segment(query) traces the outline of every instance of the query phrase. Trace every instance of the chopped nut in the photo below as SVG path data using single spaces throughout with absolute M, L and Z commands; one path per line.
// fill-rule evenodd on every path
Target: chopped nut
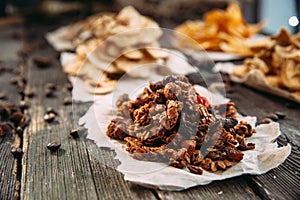
M 216 161 L 217 168 L 221 170 L 226 170 L 226 166 L 227 167 L 224 162 L 225 161 Z
M 244 154 L 234 147 L 228 146 L 224 148 L 224 150 L 226 153 L 229 159 L 233 161 L 237 162 L 243 159 L 243 156 Z
M 189 164 L 188 168 L 190 171 L 191 172 L 195 174 L 199 174 L 202 175 L 203 174 L 203 170 L 200 166 L 190 165 Z
M 251 143 L 246 144 L 245 138 L 251 136 L 255 131 L 249 123 L 242 121 L 238 122 L 236 118 L 236 109 L 233 102 L 217 106 L 214 112 L 208 110 L 211 106 L 202 99 L 197 99 L 200 95 L 195 90 L 191 84 L 183 77 L 171 75 L 166 77 L 163 81 L 155 83 L 150 83 L 150 88 L 145 88 L 142 93 L 134 100 L 130 100 L 127 94 L 121 95 L 116 103 L 117 107 L 117 117 L 111 121 L 107 128 L 106 134 L 111 138 L 126 141 L 126 149 L 135 159 L 148 161 L 165 162 L 174 167 L 179 168 L 183 168 L 187 167 L 192 173 L 202 174 L 204 169 L 213 172 L 220 170 L 225 170 L 232 165 L 230 161 L 237 162 L 243 159 L 243 153 L 239 150 L 248 150 L 252 149 L 256 146 Z

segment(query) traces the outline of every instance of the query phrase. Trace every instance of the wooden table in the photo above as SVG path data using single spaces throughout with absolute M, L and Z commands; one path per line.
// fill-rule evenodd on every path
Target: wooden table
M 111 162 L 115 167 L 119 164 L 114 159 L 114 151 L 97 147 L 92 141 L 81 138 L 77 139 L 70 138 L 69 131 L 77 126 L 78 118 L 84 114 L 91 103 L 77 103 L 65 106 L 62 100 L 71 93 L 61 88 L 68 82 L 67 76 L 63 73 L 58 58 L 58 54 L 44 41 L 44 33 L 57 27 L 64 22 L 53 23 L 49 20 L 38 24 L 35 20 L 30 19 L 22 24 L 6 27 L 0 29 L 0 53 L 1 65 L 5 69 L 0 75 L 1 90 L 7 93 L 7 100 L 19 104 L 21 97 L 16 85 L 10 84 L 10 79 L 20 73 L 26 78 L 25 90 L 31 89 L 35 91 L 35 96 L 31 98 L 24 97 L 32 105 L 24 111 L 30 117 L 31 121 L 21 137 L 14 134 L 10 134 L 0 138 L 0 199 L 135 199 L 267 199 L 300 199 L 299 191 L 300 141 L 300 105 L 281 98 L 256 91 L 243 85 L 230 83 L 233 91 L 227 95 L 235 102 L 238 109 L 244 115 L 256 115 L 260 119 L 270 113 L 281 111 L 287 114 L 286 118 L 279 121 L 282 133 L 278 140 L 279 145 L 285 145 L 289 142 L 292 146 L 292 152 L 286 161 L 277 168 L 259 176 L 245 175 L 222 181 L 216 181 L 208 185 L 195 187 L 181 192 L 171 192 L 149 189 L 124 181 L 122 174 L 105 164 Z M 32 59 L 37 56 L 44 56 L 53 57 L 53 62 L 50 67 L 38 68 L 32 63 Z M 56 123 L 47 124 L 43 119 L 45 111 L 51 105 L 59 114 Z M 45 98 L 45 85 L 50 82 L 56 83 L 58 89 L 54 92 L 55 97 Z M 62 146 L 59 151 L 52 153 L 46 148 L 47 143 L 55 140 L 61 142 Z M 23 148 L 23 156 L 15 159 L 11 153 L 11 144 Z M 33 48 L 22 56 L 18 55 L 24 46 L 28 45 Z M 164 26 L 172 27 L 171 23 L 164 23 Z

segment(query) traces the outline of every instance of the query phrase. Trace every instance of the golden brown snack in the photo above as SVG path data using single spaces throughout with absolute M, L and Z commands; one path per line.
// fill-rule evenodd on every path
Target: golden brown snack
M 243 17 L 242 12 L 238 4 L 233 2 L 224 10 L 217 9 L 207 12 L 204 16 L 203 21 L 188 21 L 181 25 L 175 28 L 175 30 L 186 35 L 196 41 L 203 49 L 207 50 L 218 51 L 222 51 L 230 53 L 233 53 L 244 56 L 253 55 L 248 43 L 244 40 L 258 33 L 263 27 L 265 23 L 263 22 L 256 25 L 247 24 Z M 190 45 L 191 41 L 186 40 L 184 41 L 179 41 L 181 46 Z
M 300 91 L 300 46 L 298 46 L 299 38 L 299 33 L 295 35 L 290 34 L 290 32 L 284 28 L 282 28 L 279 33 L 275 35 L 268 38 L 266 42 L 262 43 L 257 46 L 253 45 L 251 49 L 256 52 L 252 58 L 245 59 L 243 65 L 233 69 L 233 74 L 242 78 L 246 76 L 250 72 L 253 70 L 258 70 L 262 74 L 264 78 L 271 86 L 289 91 L 292 94 L 298 94 Z M 298 99 L 300 99 L 297 95 L 293 95 Z
M 194 87 L 189 83 L 187 78 L 183 76 L 176 76 L 172 75 L 166 77 L 161 81 L 154 83 L 150 83 L 136 99 L 130 100 L 127 94 L 122 94 L 116 102 L 117 108 L 116 118 L 111 121 L 107 128 L 107 134 L 110 138 L 125 141 L 127 146 L 126 150 L 132 154 L 133 158 L 140 160 L 160 162 L 164 162 L 171 166 L 178 168 L 188 168 L 191 173 L 202 174 L 203 169 L 213 172 L 220 170 L 224 171 L 235 163 L 241 161 L 244 155 L 242 151 L 254 149 L 256 145 L 246 142 L 246 138 L 251 136 L 255 131 L 249 123 L 236 120 L 237 110 L 232 102 L 215 106 L 213 110 L 206 98 L 197 93 Z

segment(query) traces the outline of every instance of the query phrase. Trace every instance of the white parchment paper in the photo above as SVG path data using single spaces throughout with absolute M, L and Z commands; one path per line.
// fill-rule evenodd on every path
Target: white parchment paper
M 85 127 L 89 130 L 88 138 L 95 141 L 96 144 L 100 147 L 108 147 L 113 149 L 116 151 L 117 155 L 116 159 L 119 159 L 121 163 L 118 167 L 117 170 L 123 173 L 126 180 L 149 187 L 158 188 L 162 190 L 181 190 L 198 185 L 204 185 L 216 180 L 221 180 L 243 174 L 262 174 L 278 166 L 287 158 L 291 151 L 291 146 L 278 147 L 275 140 L 280 134 L 279 124 L 274 122 L 267 124 L 257 126 L 255 134 L 246 141 L 255 143 L 255 149 L 253 150 L 244 151 L 244 157 L 242 161 L 236 164 L 224 172 L 219 171 L 215 173 L 204 171 L 203 175 L 196 175 L 184 170 L 168 166 L 163 163 L 149 162 L 136 160 L 131 157 L 129 153 L 124 150 L 124 145 L 107 137 L 105 133 L 106 128 L 113 116 L 112 94 L 108 94 L 103 96 L 97 100 L 84 116 L 80 119 L 79 124 L 85 124 Z M 209 94 L 208 99 L 220 98 L 219 95 L 210 94 L 205 88 L 198 86 L 195 88 L 202 94 Z M 240 115 L 237 119 L 247 121 L 253 126 L 255 126 L 256 118 L 248 116 L 244 117 Z M 227 103 L 228 99 L 223 98 L 218 101 Z
M 77 100 L 94 102 L 85 115 L 80 119 L 79 124 L 84 125 L 88 130 L 88 139 L 92 140 L 100 147 L 108 147 L 115 150 L 117 155 L 116 157 L 121 163 L 116 169 L 124 174 L 124 179 L 148 187 L 157 188 L 162 190 L 177 191 L 189 188 L 198 185 L 204 185 L 216 180 L 221 180 L 244 174 L 262 174 L 278 166 L 287 158 L 291 151 L 291 146 L 279 147 L 274 141 L 280 134 L 279 124 L 274 122 L 256 127 L 256 133 L 247 140 L 256 145 L 254 150 L 244 151 L 244 157 L 242 161 L 236 164 L 224 172 L 219 171 L 215 173 L 206 171 L 201 175 L 192 174 L 186 170 L 176 168 L 168 166 L 164 163 L 141 161 L 133 159 L 125 149 L 124 145 L 115 140 L 112 140 L 106 136 L 106 128 L 112 118 L 114 118 L 114 97 L 115 93 L 103 95 L 93 95 L 88 92 L 87 85 L 82 79 L 69 76 L 70 80 L 73 84 L 73 99 Z M 229 100 L 218 94 L 214 94 L 200 86 L 195 86 L 196 90 L 207 98 L 212 104 L 229 102 Z M 176 73 L 184 74 L 194 72 L 194 68 L 184 62 L 184 59 L 179 59 L 183 62 L 182 68 L 169 68 Z M 254 127 L 257 118 L 249 116 L 239 116 L 237 119 L 247 121 Z M 136 85 L 136 81 L 132 79 L 122 83 L 127 86 L 132 84 Z M 73 56 L 69 54 L 62 55 L 62 63 L 66 60 Z M 169 66 L 173 66 L 177 63 L 176 56 Z

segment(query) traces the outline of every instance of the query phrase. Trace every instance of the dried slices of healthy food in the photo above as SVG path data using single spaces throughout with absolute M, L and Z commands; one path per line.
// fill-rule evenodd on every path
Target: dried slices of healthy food
M 92 93 L 102 94 L 110 92 L 113 90 L 117 79 L 124 73 L 137 77 L 142 77 L 148 74 L 133 72 L 133 68 L 143 65 L 160 64 L 165 62 L 168 57 L 168 51 L 161 49 L 157 41 L 162 34 L 162 31 L 157 23 L 151 19 L 142 15 L 132 7 L 129 6 L 124 8 L 118 14 L 105 14 L 92 16 L 82 21 L 69 26 L 65 30 L 60 36 L 73 44 L 76 53 L 74 57 L 68 61 L 63 63 L 64 71 L 73 76 L 77 76 L 81 77 L 88 82 Z M 98 88 L 92 88 L 96 86 Z
M 244 61 L 243 65 L 237 66 L 233 69 L 233 74 L 237 76 L 242 78 L 246 76 L 253 70 L 258 70 L 267 83 L 273 87 L 278 88 L 289 91 L 296 99 L 300 100 L 300 43 L 300 33 L 293 35 L 286 29 L 282 28 L 278 34 L 270 37 L 265 41 L 257 45 L 253 45 L 251 48 L 255 53 L 253 57 L 249 58 Z
M 113 139 L 125 141 L 127 146 L 126 150 L 132 154 L 134 159 L 159 162 L 164 162 L 176 168 L 188 168 L 190 172 L 197 174 L 202 174 L 203 169 L 213 172 L 220 170 L 225 170 L 230 167 L 235 163 L 243 159 L 243 151 L 254 149 L 255 145 L 251 143 L 247 143 L 246 138 L 251 136 L 256 131 L 246 122 L 242 121 L 238 122 L 236 118 L 236 109 L 233 102 L 219 105 L 212 107 L 205 97 L 201 96 L 189 82 L 186 77 L 170 75 L 165 77 L 163 80 L 155 83 L 150 83 L 135 100 L 129 99 L 128 95 L 124 94 L 120 96 L 116 103 L 117 107 L 117 116 L 108 125 L 106 134 Z

